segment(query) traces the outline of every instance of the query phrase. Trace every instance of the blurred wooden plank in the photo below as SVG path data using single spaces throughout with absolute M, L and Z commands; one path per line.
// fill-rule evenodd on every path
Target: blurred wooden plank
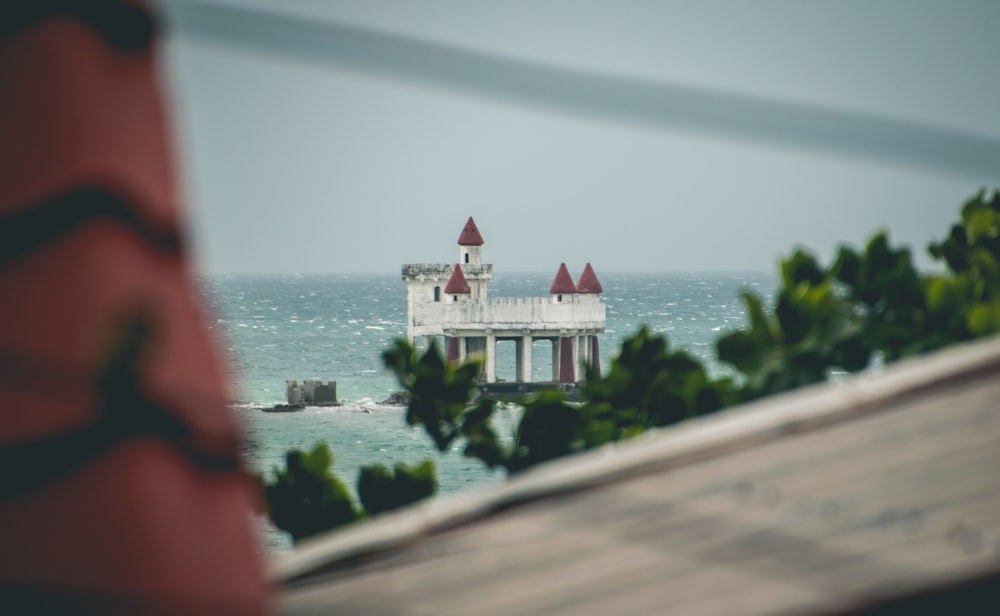
M 648 613 L 668 611 L 687 614 L 851 612 L 889 599 L 1000 574 L 1000 340 L 990 340 L 894 367 L 879 375 L 795 393 L 694 422 L 641 441 L 547 465 L 501 487 L 395 515 L 321 540 L 286 562 L 287 584 L 280 607 L 287 614 L 342 612 L 391 614 Z

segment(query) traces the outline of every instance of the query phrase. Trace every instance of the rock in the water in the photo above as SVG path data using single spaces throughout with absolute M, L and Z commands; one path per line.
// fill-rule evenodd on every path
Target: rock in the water
M 275 413 L 285 413 L 301 411 L 305 409 L 305 404 L 277 404 L 271 407 L 262 408 L 262 412 Z
M 379 403 L 380 405 L 387 406 L 406 406 L 409 402 L 409 394 L 405 391 L 394 391 L 388 398 Z

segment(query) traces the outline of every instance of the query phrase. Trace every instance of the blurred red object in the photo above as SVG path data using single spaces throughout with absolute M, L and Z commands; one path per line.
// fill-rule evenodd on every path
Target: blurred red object
M 185 256 L 180 209 L 155 61 L 155 22 L 142 2 L 94 1 L 81 2 L 23 2 L 0 10 L 0 341 L 0 612 L 118 613 L 251 614 L 266 612 L 268 591 L 252 526 L 253 497 L 238 459 L 238 428 L 229 409 L 218 358 L 192 299 L 196 294 Z

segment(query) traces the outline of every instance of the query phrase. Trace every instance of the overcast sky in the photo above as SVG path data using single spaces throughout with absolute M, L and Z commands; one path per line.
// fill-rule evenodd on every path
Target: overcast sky
M 456 239 L 468 215 L 474 216 L 485 239 L 484 258 L 499 271 L 555 271 L 562 260 L 577 274 L 589 260 L 597 271 L 773 270 L 778 256 L 804 244 L 826 258 L 840 241 L 859 243 L 878 227 L 922 253 L 926 241 L 945 232 L 961 202 L 983 185 L 1000 185 L 1000 169 L 963 171 L 840 150 L 824 151 L 691 126 L 652 126 L 571 113 L 414 79 L 399 79 L 331 61 L 312 61 L 186 34 L 178 25 L 170 36 L 166 57 L 179 154 L 194 227 L 199 268 L 210 273 L 330 272 L 398 272 L 401 263 L 457 261 Z M 1000 2 L 841 1 L 837 2 L 592 2 L 477 2 L 212 0 L 217 5 L 258 8 L 321 23 L 354 27 L 589 75 L 603 75 L 906 121 L 1000 142 Z

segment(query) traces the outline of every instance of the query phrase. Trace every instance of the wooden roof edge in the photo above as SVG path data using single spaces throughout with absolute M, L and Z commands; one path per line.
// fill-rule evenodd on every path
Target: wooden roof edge
M 378 553 L 460 525 L 514 505 L 562 493 L 595 487 L 624 477 L 651 472 L 661 472 L 706 459 L 719 457 L 795 434 L 814 431 L 886 410 L 895 402 L 936 389 L 954 387 L 991 373 L 1000 373 L 1000 335 L 986 340 L 961 344 L 927 355 L 902 361 L 879 370 L 852 376 L 837 383 L 824 383 L 756 401 L 609 446 L 542 464 L 499 485 L 482 486 L 447 495 L 304 541 L 290 554 L 281 556 L 271 563 L 271 576 L 277 583 L 286 583 L 364 555 Z

